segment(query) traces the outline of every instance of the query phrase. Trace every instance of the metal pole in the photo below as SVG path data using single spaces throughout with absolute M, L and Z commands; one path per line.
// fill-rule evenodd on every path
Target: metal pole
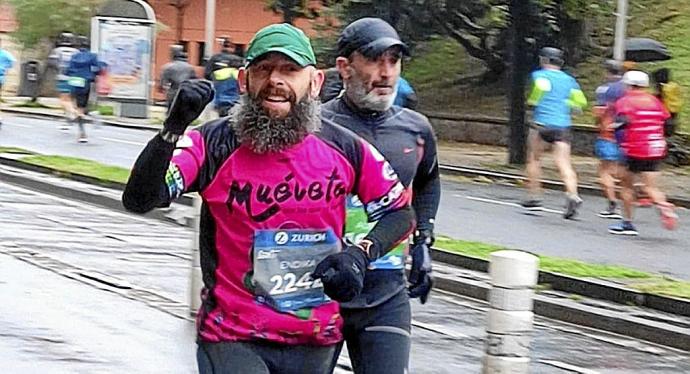
M 538 258 L 525 252 L 510 250 L 492 252 L 489 267 L 492 286 L 489 297 L 490 307 L 487 320 L 487 333 L 486 354 L 483 361 L 483 374 L 498 374 L 502 373 L 521 374 L 529 374 L 529 363 L 530 343 L 533 327 L 533 296 L 538 277 Z
M 200 266 L 199 239 L 200 219 L 200 214 L 202 202 L 202 198 L 199 196 L 195 196 L 193 202 L 193 209 L 192 218 L 190 224 L 193 229 L 192 248 L 192 259 L 190 276 L 189 299 L 190 315 L 195 316 L 201 305 L 201 291 L 203 286 L 202 277 L 202 272 Z
M 213 54 L 214 45 L 215 37 L 215 22 L 216 4 L 216 0 L 206 0 L 205 32 L 205 36 L 204 57 L 207 61 Z
M 627 24 L 628 4 L 628 0 L 618 0 L 617 4 L 616 23 L 615 31 L 614 52 L 614 59 L 620 62 L 625 61 L 625 50 L 626 28 Z

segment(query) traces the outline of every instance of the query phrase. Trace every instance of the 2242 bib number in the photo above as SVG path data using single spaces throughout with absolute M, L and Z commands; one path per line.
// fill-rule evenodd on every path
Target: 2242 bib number
M 278 295 L 287 294 L 303 290 L 319 288 L 323 287 L 322 283 L 320 279 L 313 280 L 311 277 L 311 272 L 304 273 L 298 280 L 294 273 L 287 273 L 280 275 L 281 274 L 274 275 L 269 279 L 273 286 L 269 292 L 271 296 Z

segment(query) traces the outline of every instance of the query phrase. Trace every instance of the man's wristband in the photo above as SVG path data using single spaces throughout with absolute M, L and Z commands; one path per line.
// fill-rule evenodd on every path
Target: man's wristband
M 175 134 L 173 133 L 166 130 L 167 129 L 162 129 L 159 133 L 160 136 L 162 140 L 166 142 L 171 144 L 175 144 L 181 137 L 183 135 Z
M 370 260 L 372 259 L 371 254 L 371 250 L 373 243 L 371 240 L 367 239 L 362 239 L 356 246 L 362 250 L 365 254 L 368 259 Z

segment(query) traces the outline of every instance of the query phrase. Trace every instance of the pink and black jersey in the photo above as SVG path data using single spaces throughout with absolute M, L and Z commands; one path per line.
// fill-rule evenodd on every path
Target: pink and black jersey
M 664 124 L 670 115 L 660 100 L 651 94 L 643 91 L 630 90 L 615 103 L 615 109 L 616 117 L 626 122 L 620 144 L 626 156 L 633 159 L 650 160 L 656 160 L 663 159 L 667 152 L 667 145 L 664 134 Z
M 349 131 L 325 120 L 320 131 L 309 135 L 300 143 L 280 152 L 258 154 L 238 142 L 227 119 L 214 121 L 189 132 L 179 141 L 175 150 L 157 137 L 152 140 L 137 161 L 123 198 L 126 208 L 139 212 L 166 205 L 185 192 L 199 192 L 203 199 L 200 234 L 201 264 L 204 282 L 203 303 L 197 320 L 200 339 L 211 342 L 261 339 L 283 344 L 331 345 L 342 339 L 340 328 L 342 323 L 337 304 L 324 296 L 319 284 L 310 280 L 310 271 L 320 259 L 339 249 L 345 223 L 346 196 L 356 194 L 361 198 L 370 220 L 378 220 L 387 215 L 410 210 L 408 194 L 391 167 L 376 149 Z M 411 212 L 406 220 L 399 217 L 374 240 L 383 248 L 404 238 L 412 227 Z M 166 172 L 162 172 L 155 159 L 169 153 Z

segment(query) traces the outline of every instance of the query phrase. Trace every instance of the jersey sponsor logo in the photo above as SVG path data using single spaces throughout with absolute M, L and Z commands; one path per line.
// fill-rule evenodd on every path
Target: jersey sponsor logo
M 180 170 L 174 163 L 170 163 L 170 164 L 166 173 L 165 180 L 168 189 L 169 195 L 172 199 L 176 199 L 184 193 L 185 186 L 184 185 L 184 179 Z
M 284 231 L 280 231 L 275 234 L 274 240 L 276 244 L 281 245 L 287 244 L 288 242 L 293 243 L 316 243 L 325 241 L 327 238 L 326 233 L 294 233 L 290 234 Z
M 257 260 L 261 260 L 268 259 L 277 258 L 278 254 L 282 251 L 278 250 L 259 250 L 257 253 Z
M 316 180 L 307 185 L 301 185 L 295 179 L 292 173 L 287 174 L 280 183 L 274 185 L 260 184 L 255 187 L 250 181 L 242 185 L 237 181 L 232 181 L 226 204 L 231 214 L 236 207 L 243 207 L 250 218 L 256 222 L 264 222 L 278 213 L 286 202 L 295 201 L 299 202 L 304 200 L 329 202 L 334 199 L 344 197 L 347 193 L 346 185 L 335 168 L 324 180 Z M 255 202 L 267 205 L 268 207 L 260 211 L 253 206 Z
M 386 209 L 397 201 L 404 192 L 405 190 L 404 186 L 399 182 L 390 189 L 388 193 L 379 199 L 371 202 L 366 206 L 366 210 L 369 216 L 373 220 L 378 220 L 380 216 Z
M 324 233 L 317 233 L 313 234 L 292 234 L 291 238 L 290 239 L 291 242 L 305 242 L 310 243 L 321 242 L 325 240 L 326 238 L 326 234 Z
M 276 243 L 280 245 L 285 244 L 288 242 L 289 236 L 286 232 L 280 231 L 281 232 L 277 232 L 274 239 Z

